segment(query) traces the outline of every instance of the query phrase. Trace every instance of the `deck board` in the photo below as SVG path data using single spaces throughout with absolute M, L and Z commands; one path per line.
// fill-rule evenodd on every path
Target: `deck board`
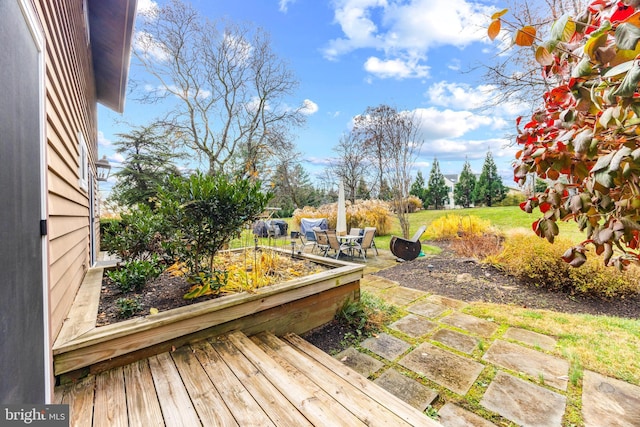
M 201 341 L 106 371 L 96 376 L 92 375 L 74 384 L 56 387 L 53 400 L 70 405 L 70 426 L 199 426 L 364 426 L 408 425 L 433 427 L 439 424 L 292 333 L 283 339 L 263 333 L 252 339 L 241 333 L 235 332 L 224 336 Z
M 95 377 L 89 377 L 81 381 L 68 387 L 65 391 L 62 401 L 63 404 L 68 404 L 70 413 L 70 426 L 82 426 L 87 425 L 87 420 L 91 425 L 93 417 L 93 409 Z
M 172 353 L 172 357 L 182 378 L 196 410 L 204 426 L 238 426 L 238 424 L 229 410 L 223 399 L 218 392 L 197 358 L 193 356 L 192 349 L 187 346 L 183 346 Z
M 125 380 L 127 403 L 129 422 L 131 426 L 164 426 L 164 421 L 147 358 L 124 366 L 123 369 Z
M 102 373 L 96 377 L 94 404 L 94 420 L 93 425 L 97 427 L 128 427 L 127 408 L 123 368 L 117 368 Z
M 232 333 L 228 335 L 230 341 L 244 354 L 251 359 L 256 366 L 276 387 L 282 393 L 315 425 L 346 425 L 351 426 L 366 425 L 329 396 L 301 373 L 291 366 L 284 367 L 269 357 L 256 345 L 248 338 L 242 334 Z
M 275 386 L 243 355 L 227 341 L 216 341 L 211 343 L 214 349 L 224 358 L 233 358 L 234 363 L 229 366 L 237 377 L 267 414 L 273 423 L 279 426 L 294 426 L 303 427 L 312 425 L 285 396 L 281 394 Z
M 369 398 L 356 387 L 340 377 L 336 378 L 329 369 L 304 357 L 290 346 L 286 345 L 272 334 L 263 333 L 251 338 L 275 360 L 290 364 L 307 375 L 310 379 L 348 409 L 368 426 L 407 426 L 411 425 L 390 411 L 382 405 L 376 402 L 371 403 Z
M 197 414 L 175 365 L 169 353 L 163 353 L 149 358 L 149 364 L 165 422 L 169 426 L 176 426 L 193 427 L 202 425 Z
M 200 361 L 210 379 L 212 380 L 218 391 L 233 414 L 239 425 L 243 426 L 247 425 L 256 426 L 274 426 L 268 416 L 224 361 L 225 357 L 219 354 L 206 342 L 202 342 L 192 346 L 196 356 Z

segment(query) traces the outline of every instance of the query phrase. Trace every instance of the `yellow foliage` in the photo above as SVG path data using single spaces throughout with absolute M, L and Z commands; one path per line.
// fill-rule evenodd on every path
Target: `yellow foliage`
M 484 260 L 523 280 L 541 287 L 554 290 L 566 290 L 572 293 L 581 293 L 606 298 L 634 295 L 640 293 L 640 271 L 639 267 L 631 266 L 627 271 L 621 272 L 614 268 L 605 266 L 602 257 L 590 252 L 586 263 L 578 268 L 573 268 L 560 258 L 565 250 L 574 244 L 569 240 L 562 238 L 556 238 L 554 244 L 550 244 L 546 240 L 532 234 L 517 234 L 507 238 L 502 252 L 497 255 L 488 257 Z
M 376 235 L 386 235 L 390 233 L 393 218 L 389 204 L 380 200 L 357 200 L 353 205 L 350 201 L 346 201 L 347 229 L 354 227 L 362 228 L 367 227 L 376 227 Z M 327 218 L 329 229 L 335 229 L 337 222 L 337 203 L 332 203 L 315 208 L 307 206 L 301 209 L 296 209 L 293 214 L 293 222 L 299 229 L 302 218 Z
M 426 231 L 426 238 L 434 240 L 448 240 L 463 236 L 479 236 L 489 231 L 491 226 L 490 221 L 481 219 L 477 216 L 471 215 L 462 216 L 457 214 L 448 214 L 437 219 L 430 224 Z

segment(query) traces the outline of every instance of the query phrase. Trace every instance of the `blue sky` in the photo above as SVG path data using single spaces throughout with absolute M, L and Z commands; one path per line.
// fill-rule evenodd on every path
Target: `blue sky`
M 296 145 L 311 176 L 321 173 L 330 158 L 337 155 L 332 149 L 349 129 L 353 117 L 363 112 L 368 106 L 387 104 L 402 110 L 415 110 L 421 118 L 424 143 L 416 165 L 427 180 L 433 158 L 437 157 L 443 173 L 458 174 L 467 155 L 474 171 L 479 174 L 486 152 L 490 148 L 505 185 L 513 186 L 511 166 L 516 149 L 508 146 L 507 135 L 515 133 L 515 117 L 528 111 L 526 106 L 505 105 L 489 110 L 479 108 L 493 89 L 482 81 L 480 71 L 468 72 L 482 61 L 488 61 L 500 48 L 487 39 L 486 30 L 490 15 L 505 6 L 495 1 L 440 0 L 192 0 L 192 4 L 204 15 L 212 19 L 223 17 L 239 22 L 255 24 L 271 34 L 273 50 L 288 62 L 300 84 L 295 96 L 286 101 L 294 105 L 305 103 L 309 106 L 306 125 L 294 130 Z M 128 127 L 118 123 L 123 120 L 139 125 L 148 123 L 168 107 L 161 105 L 140 105 L 129 95 L 123 116 L 99 107 L 99 152 L 107 156 L 116 168 L 120 160 L 110 144 L 117 139 L 116 133 L 128 131 Z M 139 15 L 156 3 L 150 0 L 139 0 Z M 145 80 L 145 75 L 133 70 L 133 78 Z

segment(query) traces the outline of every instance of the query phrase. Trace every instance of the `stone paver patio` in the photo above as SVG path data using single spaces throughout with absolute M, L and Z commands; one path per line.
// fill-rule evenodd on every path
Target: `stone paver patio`
M 389 325 L 388 333 L 381 333 L 362 342 L 358 348 L 349 348 L 335 357 L 419 409 L 424 410 L 433 404 L 438 408 L 438 422 L 447 427 L 510 425 L 535 426 L 562 426 L 567 404 L 567 391 L 569 380 L 569 362 L 563 358 L 549 354 L 557 345 L 555 338 L 520 328 L 506 327 L 460 312 L 466 306 L 464 302 L 402 287 L 393 281 L 379 280 L 374 276 L 366 276 L 362 281 L 362 289 L 381 296 L 387 301 L 405 309 L 409 314 Z M 640 427 L 640 387 L 585 370 L 582 382 L 582 414 L 585 426 L 609 426 Z M 477 408 L 461 404 L 469 393 L 474 393 Z M 367 277 L 372 277 L 371 287 Z M 459 396 L 451 402 L 451 396 Z

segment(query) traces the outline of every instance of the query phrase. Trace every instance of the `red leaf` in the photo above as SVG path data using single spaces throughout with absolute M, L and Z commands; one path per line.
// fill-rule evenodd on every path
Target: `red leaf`
M 542 213 L 546 213 L 550 208 L 551 210 L 552 205 L 550 203 L 546 202 L 539 204 L 539 208 Z
M 532 224 L 532 228 L 536 235 L 540 236 L 539 224 L 541 220 L 539 219 L 533 223 Z

